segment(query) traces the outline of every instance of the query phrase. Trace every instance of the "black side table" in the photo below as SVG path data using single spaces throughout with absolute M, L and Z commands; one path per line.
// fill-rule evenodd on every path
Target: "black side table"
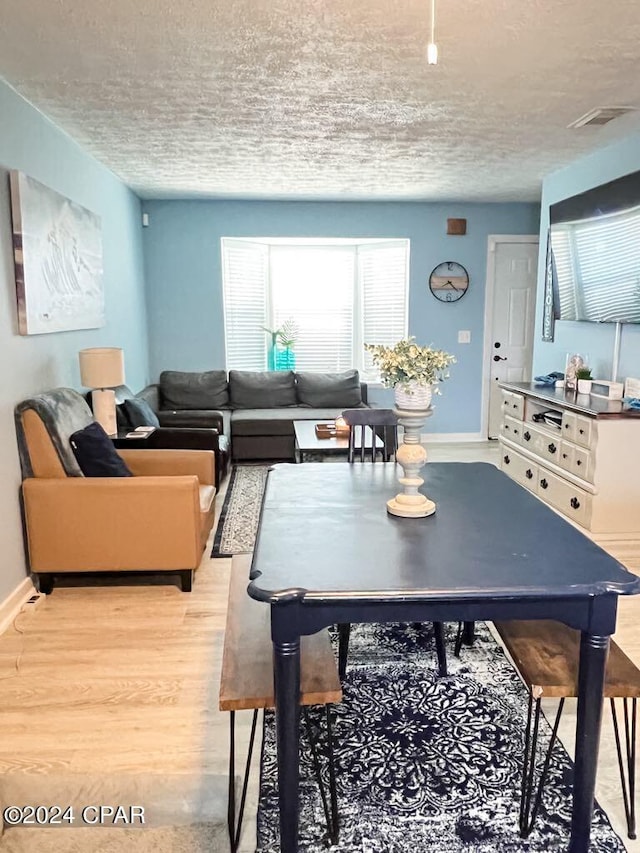
M 144 448 L 148 446 L 148 439 L 156 432 L 155 428 L 147 431 L 136 433 L 130 429 L 125 429 L 119 430 L 117 436 L 111 438 L 115 448 L 125 448 L 132 449 L 137 446 Z
M 164 427 L 160 426 L 149 431 L 132 435 L 133 430 L 121 429 L 117 436 L 112 438 L 115 447 L 129 450 L 137 448 L 144 449 L 205 450 L 215 452 L 215 486 L 218 491 L 220 484 L 226 475 L 228 470 L 230 455 L 229 443 L 227 437 L 218 433 L 218 429 L 212 428 Z

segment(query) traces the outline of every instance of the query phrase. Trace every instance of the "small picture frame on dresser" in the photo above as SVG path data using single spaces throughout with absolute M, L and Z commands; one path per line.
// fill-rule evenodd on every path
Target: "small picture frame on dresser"
M 630 377 L 625 380 L 624 387 L 624 397 L 632 398 L 636 399 L 640 398 L 640 379 Z
M 578 370 L 582 368 L 588 363 L 588 359 L 585 356 L 578 353 L 567 353 L 565 368 L 565 390 L 576 390 L 577 386 L 577 378 L 576 374 Z

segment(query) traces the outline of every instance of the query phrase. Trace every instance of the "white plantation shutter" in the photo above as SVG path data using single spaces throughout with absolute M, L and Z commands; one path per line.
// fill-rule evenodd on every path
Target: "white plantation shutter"
M 409 245 L 406 239 L 375 244 L 365 244 L 358 247 L 359 262 L 358 266 L 359 284 L 362 306 L 362 343 L 393 345 L 407 335 L 407 312 Z M 369 354 L 363 348 L 364 375 L 371 379 L 379 377 Z
M 222 238 L 222 255 L 227 369 L 261 370 L 266 368 L 269 336 L 262 328 L 277 329 L 291 319 L 299 332 L 294 349 L 296 369 L 305 371 L 336 372 L 355 367 L 368 379 L 377 378 L 370 360 L 365 364 L 364 342 L 393 344 L 407 335 L 407 322 L 409 240 L 393 240 L 365 243 L 361 241 L 307 242 L 293 240 L 289 242 Z
M 355 257 L 353 247 L 291 246 L 271 246 L 270 270 L 273 328 L 280 328 L 287 319 L 295 320 L 298 332 L 295 348 L 296 370 L 330 372 L 346 370 L 354 366 L 353 345 Z
M 222 238 L 223 285 L 225 326 L 226 369 L 259 370 L 266 368 L 266 353 L 269 337 L 262 327 L 268 326 L 266 305 L 267 291 L 268 247 L 260 243 Z

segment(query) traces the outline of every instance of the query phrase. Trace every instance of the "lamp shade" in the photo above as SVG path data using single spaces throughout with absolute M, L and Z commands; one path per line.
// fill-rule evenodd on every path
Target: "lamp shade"
M 96 389 L 103 388 L 110 388 L 123 384 L 125 380 L 124 371 L 123 349 L 105 347 L 103 348 L 92 348 L 81 350 L 79 354 L 81 382 L 84 387 Z

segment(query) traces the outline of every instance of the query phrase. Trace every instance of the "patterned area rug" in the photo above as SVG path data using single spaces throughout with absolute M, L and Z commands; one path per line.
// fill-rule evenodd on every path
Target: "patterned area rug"
M 270 465 L 234 466 L 230 479 L 214 539 L 212 557 L 226 557 L 250 552 L 254 546 L 259 520 L 266 479 Z
M 431 626 L 358 625 L 353 627 L 343 702 L 336 707 L 335 741 L 341 839 L 332 850 L 353 853 L 387 853 L 441 851 L 452 853 L 511 853 L 566 850 L 569 837 L 573 765 L 563 747 L 557 744 L 542 807 L 533 832 L 526 841 L 519 837 L 518 822 L 520 769 L 528 694 L 514 669 L 486 627 L 480 623 L 474 648 L 464 649 L 460 660 L 449 654 L 449 677 L 438 677 Z M 257 853 L 277 853 L 279 839 L 273 714 L 266 719 L 261 771 Z M 303 736 L 301 763 L 301 853 L 319 853 L 326 848 L 323 841 L 325 827 L 321 801 L 312 776 L 309 749 Z M 623 853 L 625 848 L 599 807 L 593 821 L 591 853 Z M 453 648 L 453 628 L 448 626 L 448 649 Z M 546 748 L 547 725 L 540 739 Z

